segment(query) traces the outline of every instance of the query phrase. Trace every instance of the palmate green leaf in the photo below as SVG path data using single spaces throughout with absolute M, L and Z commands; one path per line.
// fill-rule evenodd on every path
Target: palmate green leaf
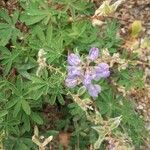
M 5 46 L 9 41 L 11 39 L 15 41 L 16 41 L 17 37 L 18 37 L 22 34 L 21 33 L 15 26 L 16 23 L 18 19 L 19 13 L 18 11 L 15 11 L 12 17 L 9 17 L 7 12 L 5 11 L 7 10 L 1 10 L 0 13 L 0 18 L 1 18 L 5 21 L 2 23 L 0 23 L 0 44 L 1 46 Z M 5 24 L 5 28 L 4 26 Z
M 88 5 L 87 7 L 87 2 L 81 1 L 79 1 L 73 2 L 73 0 L 71 6 L 78 11 L 83 11 L 84 12 L 86 8 L 90 7 Z
M 56 37 L 52 40 L 51 47 L 52 48 L 47 47 L 46 49 L 47 53 L 46 58 L 47 56 L 47 62 L 50 64 L 57 59 L 59 59 L 61 57 L 64 50 L 63 45 L 63 37 L 60 35 Z
M 47 55 L 46 53 L 47 62 L 50 64 L 51 63 L 60 57 L 61 57 L 64 50 L 63 46 L 64 41 L 64 37 L 63 33 L 60 33 L 55 36 L 53 36 L 53 30 L 51 24 L 47 29 L 47 30 L 42 29 L 42 27 L 38 25 L 34 27 L 33 26 L 32 34 L 36 40 L 36 42 L 38 38 L 39 42 L 38 40 L 41 49 L 41 46 L 46 51 Z
M 44 2 L 41 3 L 41 4 L 38 2 L 31 2 L 27 8 L 26 9 L 24 14 L 20 16 L 21 21 L 26 23 L 26 25 L 32 25 L 42 21 L 45 23 L 43 24 L 48 24 L 48 23 L 50 19 L 53 14 L 51 14 L 55 11 L 51 11 L 51 9 L 47 7 L 43 7 L 45 9 L 41 9 L 40 6 L 42 5 L 44 6 Z
M 47 94 L 50 87 L 49 81 L 46 79 L 45 80 L 39 77 L 34 76 L 30 76 L 30 78 L 31 82 L 32 80 L 31 85 L 29 85 L 28 89 L 28 93 L 29 97 L 28 98 L 37 100 L 38 99 L 44 94 L 45 95 Z
M 7 75 L 9 72 L 13 63 L 13 61 L 14 63 L 17 58 L 20 52 L 19 52 L 16 50 L 15 49 L 11 52 L 5 47 L 0 47 L 0 51 L 2 56 L 1 61 L 2 59 L 1 63 L 3 67 L 4 65 L 4 75 Z
M 82 21 L 83 22 L 78 22 L 73 24 L 72 26 L 72 30 L 69 34 L 70 37 L 75 39 L 79 37 L 83 34 L 86 29 L 87 25 L 86 22 Z
M 30 115 L 31 113 L 31 109 L 29 104 L 30 103 L 25 100 L 22 100 L 22 108 L 27 115 Z
M 118 81 L 118 85 L 119 84 L 123 86 L 127 89 L 130 90 L 128 89 L 135 87 L 135 88 L 139 87 L 137 88 L 142 88 L 143 86 L 143 81 L 142 77 L 143 79 L 143 74 L 141 70 L 139 70 L 139 68 L 132 69 L 132 68 L 130 69 L 123 70 L 119 72 L 118 71 L 118 75 L 116 77 Z
M 86 12 L 87 14 L 87 9 L 91 7 L 91 6 L 88 2 L 84 1 L 72 0 L 64 0 L 58 1 L 60 0 L 56 0 L 54 1 L 60 4 L 63 4 L 64 5 L 64 9 L 65 11 L 70 10 L 71 12 L 72 17 L 76 16 L 75 15 L 75 14 L 79 13 L 83 13 L 82 14 Z
M 119 103 L 114 97 L 114 92 L 113 90 L 109 88 L 110 89 L 107 89 L 103 91 L 102 92 L 99 97 L 98 99 L 100 100 L 96 101 L 97 107 L 99 107 L 101 113 L 106 115 L 110 117 L 112 116 L 114 111 L 116 111 L 117 107 L 120 107 Z
M 81 47 L 84 43 L 84 47 L 86 43 L 87 44 L 89 45 L 94 42 L 98 39 L 99 41 L 98 36 L 97 34 L 98 30 L 97 28 L 93 28 L 93 26 L 92 26 L 90 21 L 80 21 L 82 22 L 75 23 L 72 25 L 72 29 L 70 30 L 68 30 L 68 34 L 63 38 L 67 40 L 67 42 L 73 43 L 71 42 L 74 41 L 74 42 L 78 43 L 78 45 L 81 49 Z M 66 35 L 66 32 L 65 33 Z M 68 38 L 70 39 L 67 39 Z

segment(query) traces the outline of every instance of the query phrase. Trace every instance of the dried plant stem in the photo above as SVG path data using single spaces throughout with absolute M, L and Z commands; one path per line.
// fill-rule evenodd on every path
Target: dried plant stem
M 52 141 L 53 137 L 54 136 L 50 136 L 47 138 L 42 142 L 41 143 L 41 138 L 39 136 L 39 132 L 37 126 L 35 126 L 34 131 L 34 135 L 32 136 L 32 140 L 39 148 L 39 150 L 46 150 L 46 145 L 47 145 Z M 43 136 L 43 138 L 44 138 L 44 137 Z

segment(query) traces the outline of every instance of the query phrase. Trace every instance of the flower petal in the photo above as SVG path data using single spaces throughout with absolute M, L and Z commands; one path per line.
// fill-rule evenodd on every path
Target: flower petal
M 75 77 L 70 77 L 66 78 L 65 83 L 66 86 L 70 88 L 73 88 L 78 84 L 77 77 L 73 76 Z
M 79 56 L 73 53 L 72 53 L 68 55 L 68 64 L 72 66 L 76 66 L 80 64 L 81 61 Z
M 106 78 L 110 76 L 109 65 L 105 63 L 100 63 L 96 68 L 95 66 L 95 71 L 96 77 L 95 75 L 95 80 L 99 80 L 101 78 Z
M 82 68 L 78 66 L 69 66 L 67 67 L 68 71 L 68 76 L 73 76 L 77 75 L 77 76 L 81 75 L 82 72 Z
M 98 97 L 98 95 L 101 91 L 101 87 L 99 85 L 95 84 L 96 85 L 91 84 L 87 87 L 89 95 L 93 97 L 94 98 Z

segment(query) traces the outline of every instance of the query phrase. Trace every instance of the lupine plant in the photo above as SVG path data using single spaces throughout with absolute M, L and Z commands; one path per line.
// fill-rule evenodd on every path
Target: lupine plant
M 128 53 L 125 48 L 120 47 L 124 40 L 118 36 L 119 26 L 115 19 L 106 19 L 104 27 L 93 26 L 92 21 L 96 5 L 92 1 L 80 0 L 82 1 L 74 0 L 18 0 L 16 9 L 12 11 L 5 7 L 1 7 L 0 14 L 0 145 L 0 149 L 13 150 L 37 150 L 38 146 L 55 150 L 66 148 L 74 150 L 94 150 L 98 149 L 121 150 L 139 149 L 146 137 L 143 120 L 141 119 L 136 111 L 135 106 L 129 93 L 132 88 L 142 88 L 143 84 L 142 78 L 143 74 L 136 63 L 138 59 L 137 54 L 133 52 Z M 34 129 L 38 127 L 39 134 L 35 134 Z M 44 140 L 49 137 L 51 137 L 45 145 Z M 65 142 L 60 139 L 66 139 Z

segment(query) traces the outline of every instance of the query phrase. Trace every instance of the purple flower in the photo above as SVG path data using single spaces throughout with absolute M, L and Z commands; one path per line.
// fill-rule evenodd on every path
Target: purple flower
M 90 74 L 87 74 L 84 76 L 83 83 L 85 86 L 88 86 L 90 83 L 91 85 L 92 77 Z
M 101 78 L 105 78 L 109 76 L 110 74 L 109 68 L 108 64 L 104 63 L 101 63 L 97 66 L 90 65 L 90 62 L 96 60 L 99 56 L 99 49 L 95 47 L 94 47 L 90 49 L 89 54 L 85 63 L 81 63 L 81 60 L 79 56 L 73 53 L 69 54 L 68 57 L 68 64 L 67 69 L 68 75 L 66 79 L 65 80 L 65 85 L 70 88 L 73 88 L 79 84 L 78 80 L 79 82 L 80 80 L 85 88 L 86 86 L 86 89 L 91 97 L 96 98 L 101 91 L 101 87 L 97 84 L 92 84 L 92 80 L 97 80 L 97 81 Z
M 91 84 L 87 86 L 87 88 L 89 95 L 93 97 L 94 98 L 98 97 L 98 95 L 101 91 L 101 87 L 99 85 L 95 84 L 96 85 Z
M 95 47 L 94 47 L 90 49 L 88 58 L 93 61 L 97 59 L 99 56 L 99 49 Z
M 82 71 L 81 67 L 77 66 L 69 66 L 67 67 L 68 71 L 68 76 L 71 76 L 69 77 L 73 76 L 77 76 L 81 75 Z
M 110 73 L 108 64 L 104 63 L 100 63 L 96 68 L 95 66 L 95 71 L 96 77 L 95 75 L 95 80 L 99 80 L 101 78 L 106 78 L 110 76 Z
M 78 83 L 77 77 L 67 77 L 65 81 L 65 85 L 70 88 L 74 88 Z
M 68 64 L 72 66 L 76 66 L 80 64 L 81 61 L 79 56 L 73 53 L 72 53 L 68 55 Z

